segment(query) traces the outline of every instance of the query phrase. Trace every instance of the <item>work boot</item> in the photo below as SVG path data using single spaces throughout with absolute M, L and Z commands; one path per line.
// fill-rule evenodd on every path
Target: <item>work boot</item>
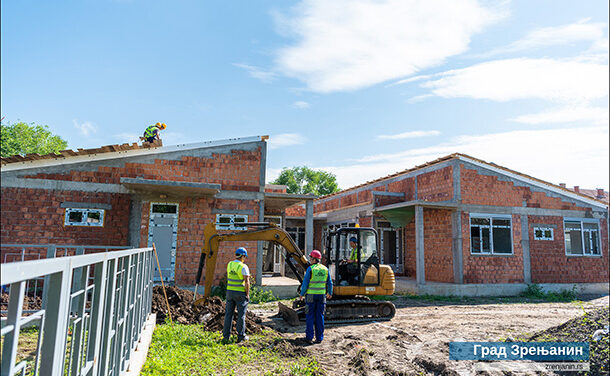
M 246 336 L 239 338 L 241 337 L 238 337 L 237 342 L 238 343 L 242 342 L 243 341 L 247 341 L 249 340 L 249 336 L 245 335 Z
M 306 345 L 313 345 L 314 343 L 312 339 L 305 338 L 304 341 Z

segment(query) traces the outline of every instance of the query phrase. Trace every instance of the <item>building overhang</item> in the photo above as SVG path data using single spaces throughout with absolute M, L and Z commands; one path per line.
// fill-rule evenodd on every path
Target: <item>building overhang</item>
M 426 208 L 453 210 L 451 211 L 457 210 L 457 203 L 448 201 L 436 202 L 417 200 L 412 201 L 402 202 L 379 207 L 374 209 L 374 213 L 381 215 L 391 223 L 392 227 L 399 228 L 403 227 L 412 221 L 415 215 L 415 207 L 420 206 Z
M 306 194 L 299 194 L 279 193 L 265 192 L 264 195 L 265 205 L 265 209 L 276 210 L 283 210 L 293 205 L 303 203 L 307 201 L 312 201 L 318 197 L 316 195 Z
M 134 193 L 146 196 L 154 196 L 164 198 L 162 195 L 169 197 L 197 197 L 212 196 L 220 192 L 221 184 L 214 184 L 191 182 L 173 181 L 137 178 L 130 178 L 122 177 L 120 181 L 122 185 Z

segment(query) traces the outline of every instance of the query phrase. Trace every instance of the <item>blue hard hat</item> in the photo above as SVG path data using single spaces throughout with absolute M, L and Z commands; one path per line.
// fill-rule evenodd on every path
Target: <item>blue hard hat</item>
M 235 254 L 238 256 L 242 256 L 242 255 L 247 257 L 248 255 L 247 250 L 243 247 L 239 247 L 241 248 L 236 249 Z
M 357 243 L 357 238 L 355 237 L 351 237 L 349 241 L 352 242 Z

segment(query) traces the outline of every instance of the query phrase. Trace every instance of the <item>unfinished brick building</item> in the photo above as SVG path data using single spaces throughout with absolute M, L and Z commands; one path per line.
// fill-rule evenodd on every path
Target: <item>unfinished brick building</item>
M 341 227 L 358 225 L 376 228 L 380 236 L 381 262 L 392 266 L 397 274 L 413 281 L 408 289 L 418 292 L 472 294 L 509 294 L 517 292 L 529 283 L 547 284 L 548 288 L 566 288 L 568 284 L 576 284 L 581 291 L 596 292 L 608 291 L 608 207 L 606 202 L 463 154 L 455 154 L 318 199 L 314 201 L 314 218 L 325 223 L 315 236 L 315 247 L 322 247 L 323 232 Z
M 150 147 L 124 144 L 77 151 L 67 150 L 58 154 L 17 156 L 2 159 L 1 232 L 3 263 L 11 252 L 27 251 L 26 259 L 54 257 L 55 247 L 48 256 L 48 249 L 33 246 L 56 245 L 66 249 L 70 245 L 86 246 L 88 250 L 103 250 L 112 245 L 120 248 L 157 246 L 164 280 L 181 285 L 193 285 L 203 241 L 203 228 L 206 223 L 225 221 L 228 229 L 235 228 L 234 221 L 263 221 L 266 202 L 271 210 L 281 210 L 285 207 L 302 201 L 303 197 L 273 192 L 265 193 L 266 136 L 262 136 L 171 146 L 154 145 Z M 247 262 L 260 283 L 261 274 L 262 253 L 256 242 L 239 243 L 247 247 L 250 253 Z M 233 258 L 235 244 L 223 243 L 218 258 L 218 265 L 224 265 Z M 218 267 L 215 282 L 224 274 L 224 267 Z M 19 244 L 11 249 L 10 244 Z

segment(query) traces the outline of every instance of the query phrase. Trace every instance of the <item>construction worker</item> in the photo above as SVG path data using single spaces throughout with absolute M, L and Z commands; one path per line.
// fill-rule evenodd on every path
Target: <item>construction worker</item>
M 235 251 L 236 259 L 227 264 L 227 279 L 226 306 L 223 331 L 223 342 L 228 343 L 231 333 L 234 309 L 237 308 L 236 328 L 237 332 L 237 343 L 249 339 L 245 334 L 245 324 L 246 312 L 249 299 L 250 285 L 249 278 L 250 274 L 248 266 L 244 262 L 247 256 L 247 250 L 241 246 Z
M 149 143 L 153 143 L 156 139 L 160 139 L 159 135 L 159 131 L 162 130 L 166 129 L 166 124 L 164 123 L 160 123 L 158 122 L 157 124 L 151 125 L 147 127 L 144 133 L 143 139 Z
M 350 252 L 350 256 L 348 262 L 357 262 L 358 260 L 357 240 L 357 238 L 355 237 L 351 237 L 349 241 L 351 251 Z
M 322 342 L 324 333 L 324 315 L 326 300 L 331 298 L 333 286 L 328 270 L 324 265 L 320 264 L 321 254 L 318 250 L 313 250 L 310 254 L 310 258 L 312 265 L 307 268 L 301 288 L 300 295 L 302 299 L 305 295 L 306 309 L 306 327 L 305 340 L 312 345 L 315 331 L 316 344 Z

